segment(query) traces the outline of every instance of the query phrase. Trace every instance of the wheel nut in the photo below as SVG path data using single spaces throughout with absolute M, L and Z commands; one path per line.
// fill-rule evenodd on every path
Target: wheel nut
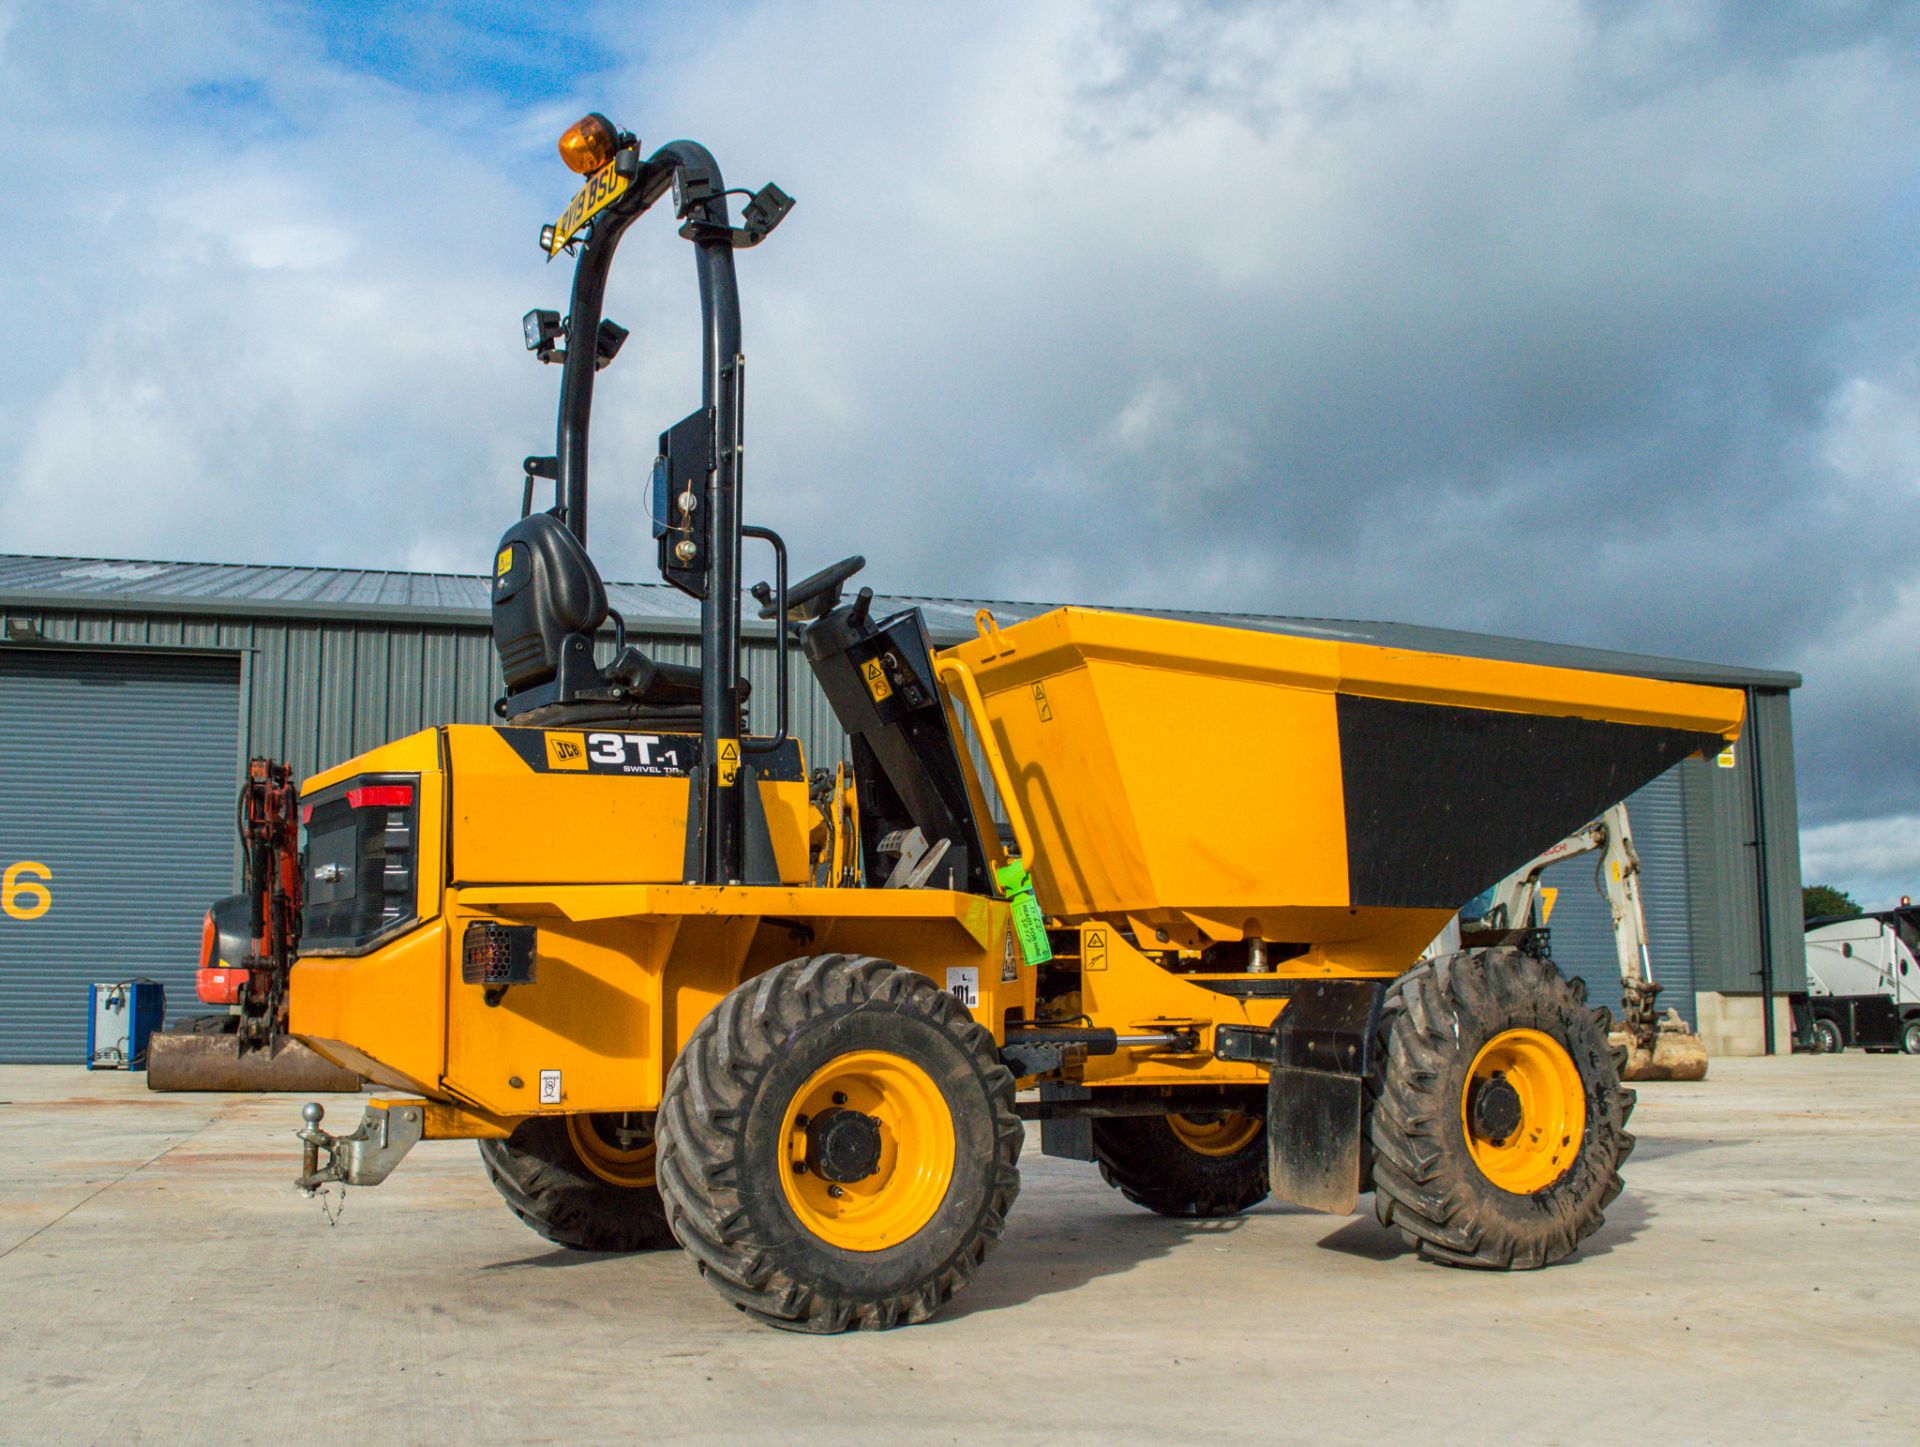
M 805 1130 L 811 1121 L 807 1115 L 801 1114 L 796 1117 L 794 1124 L 796 1129 Z
M 830 1197 L 837 1199 L 844 1197 L 844 1189 L 839 1185 L 835 1184 L 828 1187 L 828 1193 Z
M 804 1160 L 792 1161 L 792 1170 L 795 1175 L 804 1175 L 807 1170 L 807 1166 Z
M 832 1100 L 837 1105 L 846 1105 L 848 1098 L 844 1092 L 837 1091 L 833 1093 Z

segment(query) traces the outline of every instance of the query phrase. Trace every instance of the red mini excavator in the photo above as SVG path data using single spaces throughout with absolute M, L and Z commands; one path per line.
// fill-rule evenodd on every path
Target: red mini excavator
M 205 916 L 196 986 L 201 1003 L 228 1007 L 225 1014 L 197 1016 L 152 1036 L 149 1051 L 148 1082 L 150 1089 L 174 1091 L 355 1091 L 360 1077 L 329 1063 L 286 1034 L 288 972 L 298 948 L 303 880 L 299 842 L 299 786 L 289 765 L 258 756 L 250 761 L 236 812 L 246 878 L 244 892 L 216 901 Z

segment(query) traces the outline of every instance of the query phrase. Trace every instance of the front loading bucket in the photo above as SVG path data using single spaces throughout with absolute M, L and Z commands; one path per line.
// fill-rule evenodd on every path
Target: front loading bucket
M 1738 734 L 1744 701 L 1740 691 L 1560 668 L 1437 654 L 1069 607 L 1001 630 L 983 617 L 982 635 L 942 654 L 970 673 L 1016 800 L 1033 835 L 1035 884 L 1041 907 L 1063 922 L 1108 921 L 1157 943 L 1190 946 L 1246 938 L 1340 947 L 1353 967 L 1373 969 L 1362 942 L 1409 961 L 1465 901 L 1685 757 L 1722 750 Z

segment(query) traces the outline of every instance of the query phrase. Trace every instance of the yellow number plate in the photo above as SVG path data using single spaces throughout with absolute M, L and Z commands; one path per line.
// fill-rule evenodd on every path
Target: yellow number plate
M 619 173 L 616 162 L 611 162 L 591 175 L 555 225 L 549 255 L 555 255 L 599 214 L 629 189 L 631 179 Z

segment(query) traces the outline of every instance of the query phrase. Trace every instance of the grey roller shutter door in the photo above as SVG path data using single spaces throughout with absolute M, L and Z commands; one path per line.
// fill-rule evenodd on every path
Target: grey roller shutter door
M 238 775 L 239 669 L 235 658 L 0 648 L 0 867 L 31 860 L 50 870 L 51 908 L 27 921 L 0 910 L 0 1062 L 83 1063 L 89 983 L 145 976 L 164 983 L 170 1016 L 198 1011 L 193 985 L 202 916 L 212 900 L 233 890 L 236 854 L 233 814 Z
M 1680 774 L 1683 763 L 1633 794 L 1627 802 L 1634 842 L 1642 862 L 1642 894 L 1655 979 L 1664 986 L 1659 1004 L 1676 1008 L 1690 1023 L 1694 1023 L 1693 945 L 1688 890 L 1687 847 Z M 1590 1002 L 1620 1011 L 1620 981 L 1609 908 L 1595 885 L 1595 855 L 1585 855 L 1549 869 L 1542 882 L 1560 889 L 1550 923 L 1552 953 L 1563 974 L 1585 978 Z

